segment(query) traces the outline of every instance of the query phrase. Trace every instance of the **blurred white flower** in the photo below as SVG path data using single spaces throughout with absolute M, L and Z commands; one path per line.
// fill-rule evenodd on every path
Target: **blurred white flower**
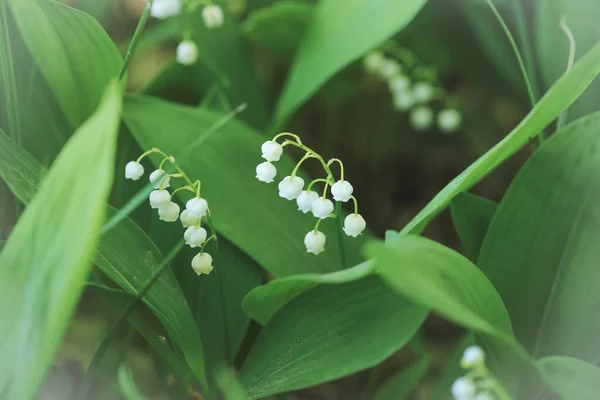
M 281 156 L 283 152 L 283 149 L 281 145 L 275 141 L 266 141 L 261 145 L 262 157 L 266 160 L 270 162 L 274 162 L 279 161 Z
M 192 40 L 186 40 L 188 41 L 183 41 L 178 44 L 176 52 L 176 59 L 178 63 L 188 66 L 196 63 L 198 59 L 199 51 L 197 45 Z
M 326 236 L 322 232 L 313 230 L 306 234 L 304 241 L 305 247 L 306 245 L 307 252 L 317 255 L 324 251 L 326 242 Z
M 150 193 L 149 198 L 150 205 L 153 209 L 157 209 L 166 205 L 170 202 L 171 198 L 170 193 L 166 190 L 155 190 Z
M 186 208 L 182 213 L 181 211 L 180 219 L 184 228 L 187 228 L 193 226 L 199 225 L 200 223 L 201 218 L 196 217 L 191 215 Z
M 324 198 L 320 197 L 313 201 L 311 206 L 311 210 L 314 216 L 321 219 L 327 219 L 334 210 L 334 205 L 331 200 Z
M 269 162 L 263 162 L 256 167 L 256 177 L 259 181 L 267 183 L 272 183 L 277 173 L 276 167 Z
M 452 394 L 456 400 L 472 400 L 476 393 L 476 387 L 473 381 L 469 379 L 464 377 L 459 377 L 452 385 L 451 390 Z
M 426 82 L 418 82 L 413 85 L 412 91 L 414 98 L 417 103 L 425 103 L 430 101 L 434 96 L 435 92 L 434 88 L 430 83 Z
M 217 5 L 212 4 L 204 7 L 202 11 L 202 16 L 205 24 L 207 28 L 214 28 L 222 26 L 224 21 L 224 17 L 223 10 Z
M 353 191 L 353 186 L 348 181 L 340 180 L 333 184 L 331 188 L 331 192 L 333 196 L 335 201 L 347 202 L 351 198 Z
M 350 214 L 345 218 L 344 225 L 344 231 L 347 235 L 352 237 L 356 237 L 362 233 L 366 228 L 366 222 L 363 217 L 359 214 Z
M 438 114 L 437 119 L 437 123 L 440 130 L 445 133 L 451 133 L 456 131 L 460 126 L 462 121 L 462 117 L 459 111 L 455 109 L 444 109 Z
M 395 60 L 386 58 L 382 62 L 379 73 L 380 73 L 381 77 L 388 81 L 400 73 L 401 69 L 400 65 Z
M 481 347 L 474 345 L 475 346 L 470 346 L 466 348 L 460 361 L 461 366 L 466 369 L 484 365 L 485 361 L 485 353 Z
M 170 177 L 165 171 L 161 169 L 157 169 L 150 174 L 149 179 L 154 185 L 155 190 L 156 189 L 165 189 L 170 187 Z
M 411 81 L 407 76 L 402 74 L 399 74 L 392 77 L 389 81 L 389 88 L 393 95 L 398 92 L 404 92 L 408 90 L 410 86 Z
M 304 184 L 304 182 L 302 178 L 295 176 L 296 177 L 287 176 L 280 182 L 278 186 L 279 192 L 279 196 L 287 199 L 288 200 L 294 200 L 301 194 Z
M 151 16 L 158 19 L 163 19 L 180 14 L 182 10 L 182 5 L 181 0 L 154 0 L 151 10 Z
M 375 74 L 379 74 L 381 70 L 381 66 L 383 65 L 385 58 L 382 52 L 377 51 L 373 51 L 366 56 L 363 61 L 365 69 L 370 73 Z
M 186 209 L 191 217 L 201 218 L 207 215 L 208 211 L 208 202 L 203 198 L 199 198 L 197 197 L 190 200 L 186 203 Z
M 204 228 L 197 226 L 188 227 L 184 233 L 184 237 L 186 244 L 193 248 L 201 246 L 206 240 L 207 236 L 207 232 Z
M 192 260 L 191 264 L 194 271 L 199 275 L 204 274 L 208 275 L 213 269 L 212 262 L 212 257 L 207 253 L 198 253 Z
M 125 171 L 125 177 L 126 179 L 130 179 L 134 181 L 139 180 L 144 173 L 144 169 L 142 165 L 139 163 L 135 161 L 131 161 L 126 164 Z
M 414 98 L 411 92 L 407 90 L 403 91 L 393 92 L 393 104 L 394 108 L 398 111 L 406 111 L 410 109 L 415 103 Z
M 421 106 L 413 109 L 410 115 L 410 121 L 411 125 L 415 130 L 419 131 L 423 131 L 427 130 L 432 127 L 434 117 L 434 113 L 430 108 L 425 106 Z
M 319 198 L 318 192 L 310 191 L 302 191 L 300 195 L 298 196 L 297 201 L 298 209 L 305 214 L 312 210 L 312 204 L 315 200 Z
M 158 209 L 159 219 L 166 222 L 174 222 L 178 219 L 179 215 L 180 209 L 179 205 L 173 202 L 170 202 L 163 206 Z

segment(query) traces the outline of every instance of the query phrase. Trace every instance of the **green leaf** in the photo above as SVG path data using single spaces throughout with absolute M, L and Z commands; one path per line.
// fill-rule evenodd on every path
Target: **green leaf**
M 269 7 L 263 8 L 253 12 L 249 15 L 242 25 L 243 34 L 253 43 L 269 51 L 283 60 L 288 60 L 293 57 L 310 22 L 313 15 L 314 5 L 301 0 L 283 0 L 276 3 Z
M 5 334 L 0 351 L 2 376 L 0 391 L 8 399 L 29 399 L 34 397 L 52 360 L 84 286 L 90 260 L 104 216 L 104 204 L 111 189 L 117 132 L 121 108 L 121 98 L 118 86 L 113 83 L 107 91 L 99 109 L 78 131 L 65 147 L 45 178 L 37 195 L 21 216 L 0 256 L 0 297 L 3 304 L 10 304 L 3 313 L 0 327 Z
M 316 287 L 297 297 L 284 306 L 268 323 L 251 349 L 239 377 L 240 384 L 248 391 L 247 399 L 252 399 L 311 386 L 338 378 L 377 365 L 406 344 L 422 324 L 427 314 L 427 310 L 407 302 L 386 287 L 377 276 L 372 276 L 356 282 L 331 286 Z
M 600 112 L 571 124 L 545 142 L 525 164 L 509 188 L 500 204 L 484 241 L 479 259 L 479 265 L 494 285 L 504 300 L 513 322 L 515 334 L 521 343 L 532 352 L 534 357 L 558 354 L 576 357 L 595 364 L 600 360 L 600 349 L 597 344 L 600 321 L 597 316 L 600 309 L 600 276 L 597 270 L 600 252 L 596 239 L 600 233 L 600 217 L 596 206 L 600 193 L 600 159 L 598 133 L 600 126 Z
M 431 363 L 431 358 L 424 356 L 413 364 L 387 379 L 381 387 L 377 391 L 374 396 L 374 400 L 401 400 L 407 397 L 416 387 L 421 379 L 427 372 Z
M 123 364 L 119 366 L 117 371 L 118 383 L 121 391 L 124 397 L 128 400 L 146 400 L 145 396 L 140 392 L 135 383 L 130 369 L 125 365 Z
M 444 246 L 428 239 L 416 236 L 402 236 L 388 243 L 372 242 L 367 245 L 367 254 L 374 258 L 379 272 L 383 278 L 395 291 L 418 304 L 432 309 L 449 320 L 465 327 L 490 336 L 501 345 L 508 344 L 514 348 L 518 347 L 514 341 L 510 319 L 501 299 L 492 284 L 478 268 L 463 256 Z
M 278 103 L 274 122 L 279 125 L 283 123 L 322 86 L 334 75 L 351 63 L 392 36 L 406 26 L 415 17 L 427 0 L 385 0 L 375 2 L 371 0 L 322 0 L 316 8 L 312 23 L 303 40 L 290 71 L 288 79 Z
M 240 122 L 231 121 L 214 133 L 205 137 L 201 133 L 220 120 L 221 115 L 205 110 L 183 106 L 147 97 L 127 97 L 124 110 L 125 121 L 135 139 L 145 149 L 156 147 L 176 157 L 178 163 L 189 175 L 201 179 L 203 195 L 209 201 L 216 229 L 276 277 L 305 273 L 323 273 L 332 272 L 341 268 L 336 220 L 328 220 L 321 224 L 319 229 L 327 235 L 327 251 L 317 257 L 306 252 L 303 242 L 304 236 L 314 228 L 315 219 L 297 211 L 297 205 L 278 196 L 276 183 L 266 184 L 255 179 L 255 167 L 261 162 L 260 147 L 265 138 Z M 362 262 L 358 250 L 364 238 L 344 240 L 349 266 Z M 280 179 L 291 172 L 294 166 L 290 157 L 284 156 L 277 164 Z M 161 160 L 154 158 L 155 163 Z
M 453 180 L 431 200 L 429 204 L 402 229 L 401 234 L 419 233 L 423 230 L 430 220 L 445 208 L 453 197 L 462 192 L 467 190 L 493 171 L 500 164 L 515 153 L 531 139 L 537 135 L 565 109 L 576 100 L 600 72 L 600 42 L 576 64 L 570 72 L 559 79 L 518 126 L 500 142 L 481 157 Z
M 491 201 L 464 191 L 451 200 L 450 209 L 453 223 L 464 249 L 470 260 L 476 262 L 487 230 L 497 208 L 497 203 Z
M 112 79 L 117 77 L 123 61 L 118 51 L 106 33 L 94 18 L 82 12 L 51 0 L 7 0 L 18 28 L 28 49 L 45 79 L 51 88 L 60 106 L 70 122 L 72 128 L 79 126 L 97 107 L 105 87 Z
M 164 259 L 158 248 L 138 225 L 130 219 L 125 219 L 102 237 L 95 254 L 94 263 L 109 277 L 130 294 L 137 294 L 143 284 Z M 203 375 L 203 358 L 201 342 L 193 317 L 173 272 L 169 270 L 164 272 L 143 300 L 157 316 L 165 327 L 172 341 L 179 346 L 191 368 L 201 380 Z M 37 191 L 45 170 L 34 157 L 0 131 L 0 175 L 18 199 L 25 204 L 29 204 Z M 107 213 L 109 217 L 117 213 L 118 209 L 108 206 Z
M 291 300 L 301 294 L 319 285 L 333 285 L 347 283 L 361 279 L 373 273 L 374 266 L 372 262 L 366 261 L 354 267 L 347 269 L 327 274 L 313 274 L 295 275 L 275 280 L 270 282 L 251 291 L 243 300 L 243 307 L 247 314 L 262 325 L 266 325 L 276 312 Z
M 559 356 L 551 356 L 540 359 L 536 363 L 541 376 L 550 388 L 563 399 L 568 400 L 574 399 L 581 400 L 595 400 L 600 398 L 600 369 L 596 366 L 574 358 Z

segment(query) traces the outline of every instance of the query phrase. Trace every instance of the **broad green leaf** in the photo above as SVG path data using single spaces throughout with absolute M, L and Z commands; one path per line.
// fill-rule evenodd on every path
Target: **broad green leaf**
M 464 191 L 451 200 L 450 208 L 453 224 L 469 259 L 475 262 L 478 258 L 481 246 L 490 223 L 497 208 L 497 204 L 482 197 L 471 194 Z
M 600 72 L 600 42 L 579 61 L 575 65 L 571 71 L 559 79 L 518 126 L 500 142 L 481 157 L 453 180 L 431 200 L 429 204 L 402 229 L 401 234 L 419 233 L 423 230 L 430 220 L 445 208 L 453 197 L 473 186 L 490 173 L 499 165 L 526 144 L 531 139 L 537 135 L 565 109 L 576 100 Z
M 597 289 L 600 285 L 598 266 L 600 251 L 596 239 L 600 233 L 600 217 L 596 205 L 600 192 L 600 158 L 598 132 L 600 128 L 600 113 L 596 113 L 571 124 L 545 142 L 523 167 L 509 188 L 496 212 L 484 241 L 478 263 L 501 295 L 511 316 L 515 333 L 520 342 L 537 357 L 555 354 L 569 355 L 596 364 L 600 359 L 600 350 L 597 339 L 600 332 L 600 293 Z
M 288 60 L 292 58 L 295 53 L 310 22 L 313 15 L 314 5 L 302 0 L 284 0 L 274 3 L 272 6 L 260 9 L 251 13 L 241 26 L 246 37 L 253 43 L 269 51 L 278 57 L 284 60 Z
M 248 393 L 247 398 L 252 399 L 311 386 L 338 378 L 377 365 L 403 346 L 417 331 L 428 313 L 426 309 L 408 302 L 386 287 L 376 275 L 356 282 L 331 286 L 320 286 L 306 292 L 286 304 L 268 323 L 251 349 L 240 373 L 239 381 Z
M 568 62 L 570 46 L 567 36 L 560 26 L 562 20 L 572 33 L 575 41 L 575 61 L 582 56 L 600 41 L 600 30 L 598 30 L 598 15 L 600 15 L 600 3 L 596 0 L 545 0 L 537 4 L 533 9 L 535 11 L 536 49 L 540 61 L 539 66 L 546 84 L 549 86 L 554 82 L 565 72 Z M 598 102 L 600 94 L 600 81 L 595 81 L 570 108 L 567 117 L 571 121 L 600 109 Z
M 37 195 L 21 216 L 0 256 L 0 293 L 2 303 L 6 305 L 1 322 L 3 338 L 0 350 L 0 369 L 3 373 L 0 382 L 0 391 L 8 399 L 29 399 L 35 396 L 55 353 L 82 291 L 99 230 L 104 218 L 105 202 L 111 189 L 118 123 L 120 119 L 121 98 L 117 84 L 113 83 L 108 89 L 99 109 L 78 131 L 65 147 L 45 178 Z
M 96 109 L 104 89 L 109 82 L 118 75 L 122 64 L 122 59 L 116 48 L 106 33 L 94 18 L 82 12 L 51 0 L 7 0 L 17 26 L 30 53 L 45 79 L 51 88 L 61 108 L 70 122 L 72 128 L 76 127 L 82 122 Z
M 266 325 L 276 312 L 292 299 L 305 292 L 319 285 L 333 285 L 347 283 L 361 279 L 373 273 L 374 266 L 372 262 L 366 261 L 354 267 L 347 269 L 327 274 L 314 274 L 294 275 L 272 281 L 251 291 L 243 300 L 243 305 L 244 309 L 249 316 L 263 325 Z
M 278 197 L 277 183 L 265 184 L 255 178 L 256 165 L 261 162 L 260 147 L 265 138 L 242 123 L 235 121 L 229 122 L 212 135 L 202 135 L 206 130 L 220 119 L 220 115 L 206 110 L 183 106 L 148 97 L 136 96 L 126 98 L 124 112 L 126 124 L 141 147 L 145 149 L 156 147 L 176 157 L 178 163 L 189 175 L 201 180 L 203 196 L 209 201 L 216 229 L 276 277 L 305 273 L 326 273 L 341 269 L 338 241 L 338 221 L 328 220 L 321 224 L 319 229 L 327 235 L 327 251 L 317 256 L 307 253 L 303 243 L 304 235 L 314 228 L 315 219 L 298 211 L 295 203 Z M 361 262 L 358 250 L 365 238 L 345 238 L 344 242 L 349 266 Z M 290 157 L 284 156 L 277 164 L 279 180 L 292 172 L 294 165 Z M 154 158 L 155 164 L 161 160 Z
M 278 103 L 274 123 L 281 125 L 322 86 L 334 75 L 351 63 L 392 36 L 406 26 L 415 17 L 427 0 L 322 0 L 317 6 L 312 22 L 301 44 L 289 74 L 288 79 Z
M 542 378 L 550 388 L 564 400 L 595 400 L 600 398 L 600 369 L 596 366 L 574 358 L 561 356 L 551 356 L 540 359 L 536 363 L 540 374 Z
M 105 274 L 130 294 L 136 294 L 144 283 L 164 259 L 158 248 L 138 225 L 130 219 L 125 219 L 101 238 L 93 261 Z M 159 279 L 144 298 L 145 302 L 156 315 L 165 327 L 172 341 L 179 346 L 191 368 L 201 380 L 203 375 L 203 359 L 201 342 L 193 317 L 172 271 L 168 270 L 163 273 Z M 37 191 L 45 170 L 34 157 L 0 131 L 0 175 L 18 199 L 25 204 L 29 204 Z M 107 216 L 114 215 L 118 210 L 108 205 Z
M 520 351 L 514 341 L 510 319 L 501 299 L 492 284 L 478 268 L 463 256 L 444 246 L 428 239 L 412 235 L 400 237 L 388 243 L 372 242 L 367 245 L 367 254 L 374 259 L 378 272 L 389 285 L 400 294 L 422 306 L 430 308 L 453 322 L 491 337 L 501 345 L 507 344 Z
M 421 379 L 427 372 L 431 363 L 431 359 L 425 356 L 414 363 L 387 379 L 374 395 L 374 400 L 401 400 L 407 397 L 416 387 Z

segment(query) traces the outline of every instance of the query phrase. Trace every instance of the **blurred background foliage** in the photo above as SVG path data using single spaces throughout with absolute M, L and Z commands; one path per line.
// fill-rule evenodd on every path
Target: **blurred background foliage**
M 386 84 L 366 73 L 359 59 L 335 75 L 288 120 L 274 123 L 275 110 L 295 55 L 308 28 L 317 2 L 312 0 L 217 0 L 226 12 L 226 23 L 220 30 L 206 30 L 199 14 L 191 16 L 195 40 L 200 46 L 200 63 L 188 68 L 174 63 L 174 49 L 182 34 L 183 22 L 180 17 L 164 21 L 150 20 L 127 76 L 127 90 L 151 95 L 194 106 L 226 112 L 245 101 L 249 108 L 238 117 L 265 135 L 284 129 L 302 136 L 304 142 L 325 156 L 343 159 L 371 231 L 382 238 L 386 229 L 401 229 L 441 188 L 505 135 L 521 120 L 531 106 L 515 58 L 505 35 L 485 2 L 472 0 L 429 0 L 410 25 L 390 39 L 413 51 L 422 63 L 437 70 L 442 87 L 456 99 L 464 121 L 461 131 L 448 135 L 435 130 L 416 132 L 409 125 L 408 114 L 395 111 Z M 576 59 L 600 39 L 600 2 L 593 0 L 494 0 L 518 40 L 538 96 L 565 71 L 570 45 L 559 23 L 563 20 L 573 32 L 577 43 Z M 472 339 L 448 323 L 432 315 L 412 344 L 377 368 L 280 398 L 315 399 L 394 398 L 394 380 L 376 397 L 374 389 L 404 366 L 412 365 L 401 379 L 422 380 L 411 398 L 430 399 L 439 379 L 451 382 L 454 372 L 443 372 L 446 361 Z M 97 347 L 121 309 L 124 299 L 94 287 L 88 287 L 40 396 L 44 399 L 68 399 L 73 395 Z M 102 363 L 103 378 L 94 384 L 94 398 L 118 398 L 131 375 L 146 398 L 201 398 L 198 393 L 185 392 L 176 375 L 155 354 L 161 343 L 149 343 L 129 329 L 123 329 Z M 64 0 L 67 4 L 95 16 L 124 54 L 145 4 L 145 0 Z M 497 202 L 528 154 L 526 148 L 477 186 L 473 192 Z M 132 216 L 165 254 L 178 241 L 178 226 L 161 224 L 148 208 L 140 207 Z M 202 289 L 190 284 L 191 269 L 174 268 L 195 316 L 211 311 Z M 448 211 L 429 225 L 424 235 L 462 251 Z M 59 136 L 41 143 L 37 137 L 23 137 L 24 146 L 44 164 L 49 165 L 67 138 Z M 566 119 L 572 120 L 600 108 L 600 82 L 596 81 L 570 109 Z M 35 69 L 17 73 L 23 88 L 36 87 L 31 106 L 31 114 L 49 87 Z M 50 116 L 38 115 L 29 123 L 47 130 L 49 137 L 67 131 L 70 121 L 57 111 Z M 124 184 L 119 167 L 111 203 L 119 208 L 142 186 Z M 118 157 L 120 166 L 142 151 L 123 126 Z M 245 279 L 250 289 L 262 279 L 257 264 L 240 252 L 236 252 L 249 269 Z M 2 187 L 2 227 L 12 226 L 14 202 Z M 261 328 L 253 322 L 239 347 L 244 355 Z M 147 309 L 138 312 L 160 333 L 160 324 Z M 34 65 L 26 52 L 16 52 L 16 65 Z M 9 22 L 15 50 L 23 47 L 13 25 Z M 428 346 L 429 358 L 421 358 L 423 346 Z M 6 130 L 6 117 L 2 115 L 0 126 Z M 181 259 L 190 259 L 190 250 L 185 250 Z M 135 398 L 135 391 L 128 391 L 128 398 Z M 201 285 L 211 287 L 208 278 Z

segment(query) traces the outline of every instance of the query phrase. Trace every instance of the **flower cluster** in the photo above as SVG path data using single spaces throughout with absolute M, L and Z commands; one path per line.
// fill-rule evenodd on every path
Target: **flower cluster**
M 330 217 L 334 217 L 334 203 L 327 197 L 329 188 L 333 199 L 337 202 L 347 202 L 351 200 L 354 202 L 354 212 L 345 218 L 343 231 L 349 236 L 356 237 L 366 229 L 366 223 L 364 219 L 358 212 L 358 201 L 353 195 L 353 187 L 350 182 L 345 180 L 343 163 L 338 159 L 332 159 L 327 162 L 317 153 L 303 144 L 298 136 L 290 133 L 281 133 L 261 146 L 262 156 L 266 161 L 258 165 L 256 169 L 256 177 L 260 182 L 270 183 L 274 181 L 277 171 L 273 163 L 279 161 L 285 147 L 289 145 L 305 150 L 305 154 L 295 167 L 291 174 L 280 181 L 278 186 L 279 196 L 288 200 L 296 200 L 299 210 L 305 214 L 310 212 L 318 219 L 314 229 L 307 233 L 304 239 L 304 243 L 308 252 L 317 255 L 325 250 L 326 235 L 318 230 L 321 221 Z M 304 190 L 304 180 L 296 175 L 299 168 L 303 162 L 311 157 L 320 161 L 326 174 L 325 178 L 314 179 Z M 339 180 L 335 179 L 330 166 L 337 162 L 341 171 Z M 324 183 L 324 188 L 322 193 L 311 190 L 316 183 Z M 283 137 L 287 137 L 292 139 L 285 139 L 280 144 L 277 140 Z
M 213 269 L 212 257 L 203 250 L 209 241 L 218 239 L 212 230 L 209 238 L 206 229 L 202 227 L 202 220 L 210 217 L 208 202 L 200 196 L 201 181 L 192 182 L 189 178 L 177 165 L 174 158 L 164 153 L 158 149 L 154 148 L 144 153 L 135 161 L 130 161 L 125 168 L 125 178 L 135 181 L 140 179 L 144 173 L 144 168 L 141 163 L 142 159 L 150 154 L 159 153 L 164 157 L 158 168 L 149 175 L 149 179 L 154 188 L 149 197 L 150 206 L 158 212 L 159 219 L 166 222 L 175 222 L 179 219 L 186 230 L 183 235 L 186 244 L 193 248 L 200 247 L 200 251 L 191 261 L 192 268 L 198 275 L 210 273 Z M 191 191 L 195 196 L 186 203 L 186 207 L 182 213 L 180 207 L 173 199 L 178 191 Z M 187 184 L 176 189 L 171 193 L 166 189 L 171 187 L 171 178 L 183 178 Z M 163 169 L 165 163 L 170 162 L 175 167 L 176 173 L 169 173 Z
M 388 85 L 392 98 L 393 108 L 398 111 L 405 112 L 410 111 L 410 122 L 413 128 L 418 131 L 425 131 L 431 128 L 435 120 L 440 131 L 444 133 L 452 133 L 459 129 L 462 121 L 462 116 L 453 103 L 438 83 L 435 71 L 419 65 L 416 57 L 407 49 L 398 47 L 390 42 L 385 52 L 377 50 L 370 53 L 364 58 L 364 66 L 367 72 L 376 76 L 385 81 Z M 435 116 L 433 109 L 430 104 L 437 99 L 443 103 L 443 109 Z
M 203 6 L 202 13 L 202 17 L 207 28 L 216 28 L 222 26 L 224 22 L 224 14 L 222 9 L 217 5 L 213 4 L 211 0 L 154 0 L 151 9 L 151 15 L 158 19 L 165 19 L 179 15 L 186 11 L 191 12 L 200 6 Z M 191 35 L 188 30 L 185 36 L 184 40 L 179 43 L 176 52 L 176 61 L 183 65 L 192 65 L 196 63 L 199 55 L 199 51 L 195 42 L 191 40 Z
M 494 377 L 485 365 L 485 352 L 478 346 L 470 346 L 464 351 L 463 356 L 460 362 L 461 367 L 469 371 L 466 375 L 457 379 L 453 384 L 451 389 L 453 397 L 457 400 L 502 400 L 511 398 L 506 391 Z

